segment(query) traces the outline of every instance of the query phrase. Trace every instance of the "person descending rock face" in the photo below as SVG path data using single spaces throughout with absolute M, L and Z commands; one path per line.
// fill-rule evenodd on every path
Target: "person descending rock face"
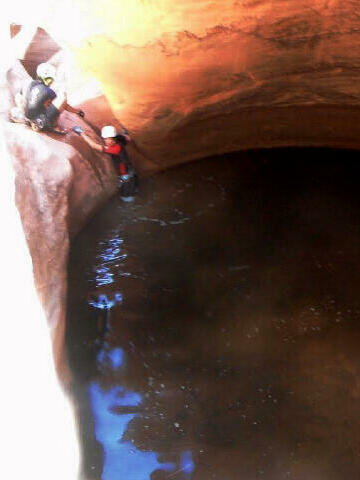
M 100 152 L 110 154 L 116 171 L 118 175 L 118 184 L 122 200 L 128 202 L 133 201 L 137 182 L 137 178 L 135 170 L 126 151 L 126 144 L 130 142 L 131 138 L 125 128 L 121 134 L 118 134 L 114 126 L 109 125 L 103 127 L 101 131 L 101 136 L 104 141 L 104 145 L 98 143 L 93 140 L 78 127 L 74 127 L 73 130 L 83 138 L 89 146 Z
M 32 81 L 15 96 L 16 107 L 13 108 L 10 113 L 10 119 L 15 122 L 28 123 L 34 131 L 51 131 L 62 134 L 68 132 L 57 125 L 60 113 L 64 110 L 78 114 L 81 118 L 85 115 L 83 111 L 74 108 L 67 103 L 65 93 L 57 95 L 54 90 L 49 86 L 53 84 L 56 74 L 56 70 L 54 66 L 48 63 L 43 63 L 38 66 L 36 71 L 37 79 Z

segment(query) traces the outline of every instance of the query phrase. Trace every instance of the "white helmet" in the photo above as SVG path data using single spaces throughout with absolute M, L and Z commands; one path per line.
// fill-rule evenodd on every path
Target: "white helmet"
M 117 132 L 114 126 L 104 126 L 101 131 L 101 134 L 102 138 L 113 138 L 117 136 Z
M 36 73 L 38 77 L 42 80 L 49 79 L 53 79 L 54 81 L 56 74 L 56 70 L 54 66 L 48 63 L 42 63 L 40 64 L 39 64 L 36 70 Z

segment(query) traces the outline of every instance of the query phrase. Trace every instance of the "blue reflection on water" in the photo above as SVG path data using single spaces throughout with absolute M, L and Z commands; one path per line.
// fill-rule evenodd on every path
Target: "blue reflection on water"
M 122 303 L 123 297 L 121 293 L 118 292 L 114 294 L 113 298 L 109 298 L 106 294 L 100 294 L 97 298 L 97 300 L 95 297 L 88 301 L 88 304 L 96 308 L 103 309 L 107 309 L 109 310 L 118 303 Z
M 102 263 L 94 268 L 96 286 L 101 286 L 113 283 L 114 281 L 114 273 L 112 273 L 111 268 L 114 262 L 118 262 L 126 258 L 128 256 L 125 254 L 121 254 L 121 250 L 120 246 L 123 242 L 123 239 L 119 238 L 118 232 L 113 232 L 113 237 L 105 241 L 100 242 L 101 247 L 102 249 L 101 253 L 96 256 Z
M 191 451 L 186 451 L 181 454 L 180 464 L 180 468 L 183 473 L 184 471 L 183 480 L 190 480 L 194 471 L 195 467 L 194 461 L 193 460 Z
M 97 286 L 101 286 L 113 283 L 113 273 L 111 273 L 109 268 L 105 267 L 102 267 L 95 270 L 97 274 L 95 278 Z
M 105 262 L 109 262 L 120 259 L 123 259 L 127 257 L 127 255 L 125 254 L 120 255 L 120 253 L 121 249 L 119 248 L 111 249 L 113 248 L 108 248 L 103 253 L 99 255 L 99 258 L 103 260 Z
M 157 470 L 162 470 L 175 473 L 171 475 L 184 480 L 190 480 L 194 469 L 194 464 L 191 451 L 181 452 L 179 464 L 159 462 L 158 457 L 159 453 L 139 450 L 132 442 L 123 440 L 129 424 L 139 413 L 129 413 L 119 414 L 115 412 L 117 407 L 137 408 L 142 404 L 142 396 L 135 392 L 130 391 L 119 385 L 107 389 L 102 387 L 96 382 L 91 382 L 88 389 L 91 406 L 93 412 L 96 438 L 103 447 L 104 451 L 104 462 L 102 480 L 149 480 L 152 473 Z M 115 371 L 124 366 L 125 362 L 124 352 L 120 347 L 110 350 L 105 346 L 98 355 L 98 361 L 101 366 L 106 365 L 110 370 Z
M 119 369 L 121 365 L 123 365 L 125 360 L 124 357 L 124 351 L 120 348 L 116 348 L 110 351 L 104 348 L 99 351 L 97 357 L 97 361 L 101 367 L 107 367 L 111 370 L 115 370 Z
M 152 472 L 158 469 L 170 471 L 174 469 L 174 465 L 170 463 L 160 463 L 157 459 L 158 454 L 151 452 L 144 452 L 137 449 L 132 442 L 123 440 L 124 435 L 130 422 L 138 414 L 118 414 L 111 412 L 115 407 L 126 406 L 138 406 L 141 402 L 141 396 L 133 392 L 127 392 L 123 387 L 114 387 L 109 390 L 105 390 L 95 383 L 92 383 L 89 389 L 90 399 L 94 415 L 96 438 L 102 445 L 104 449 L 104 464 L 102 476 L 102 480 L 145 480 L 149 479 Z

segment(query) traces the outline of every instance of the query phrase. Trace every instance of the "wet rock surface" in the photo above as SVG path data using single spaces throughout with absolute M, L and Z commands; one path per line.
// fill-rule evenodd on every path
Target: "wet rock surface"
M 27 126 L 8 122 L 9 109 L 13 106 L 14 94 L 19 91 L 24 81 L 30 78 L 20 62 L 14 62 L 0 85 L 0 94 L 3 101 L 1 107 L 0 124 L 16 176 L 16 204 L 19 210 L 33 262 L 35 284 L 37 288 L 48 319 L 54 344 L 55 362 L 63 380 L 68 382 L 68 370 L 63 357 L 63 347 L 65 324 L 65 308 L 67 285 L 67 262 L 70 240 L 84 225 L 87 221 L 116 191 L 116 176 L 113 170 L 110 159 L 93 151 L 74 133 L 70 132 L 65 137 L 50 133 L 35 133 Z M 69 128 L 76 124 L 81 124 L 86 132 L 94 138 L 98 138 L 92 128 L 73 114 L 65 113 L 61 115 L 62 127 Z M 101 97 L 95 100 L 101 103 Z
M 68 346 L 78 390 L 78 413 L 81 418 L 85 469 L 90 477 L 111 480 L 122 476 L 133 479 L 235 479 L 330 479 L 357 478 L 360 468 L 357 451 L 358 426 L 359 318 L 358 280 L 359 276 L 358 167 L 356 153 L 324 150 L 284 150 L 243 154 L 193 164 L 155 176 L 144 183 L 134 205 L 125 205 L 115 198 L 76 240 L 71 256 Z

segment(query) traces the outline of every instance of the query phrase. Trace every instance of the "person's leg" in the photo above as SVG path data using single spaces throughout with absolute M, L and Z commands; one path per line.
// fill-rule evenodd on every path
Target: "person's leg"
M 37 116 L 37 117 L 30 120 L 28 118 L 28 122 L 30 122 L 30 125 L 33 131 L 38 132 L 48 129 L 46 128 L 47 120 L 45 114 L 41 114 Z
M 47 128 L 51 128 L 57 125 L 57 122 L 61 112 L 60 111 L 54 104 L 51 104 L 46 110 L 45 114 L 46 120 L 46 124 Z
M 120 195 L 122 200 L 128 202 L 133 202 L 136 189 L 136 175 L 134 167 L 133 167 L 129 157 L 125 148 L 124 147 L 122 154 L 122 160 L 121 164 L 125 165 L 127 173 L 126 175 L 122 175 L 119 177 L 121 180 L 120 191 Z
M 135 178 L 134 176 L 130 176 L 127 180 L 122 183 L 120 190 L 120 195 L 122 200 L 127 202 L 131 202 L 134 200 L 135 190 Z
M 40 114 L 35 118 L 30 120 L 31 128 L 35 131 L 52 131 L 57 122 L 57 119 L 60 113 L 57 108 L 50 105 L 45 112 Z
M 51 130 L 57 133 L 66 133 L 67 130 L 64 129 L 58 125 L 58 122 L 60 115 L 64 110 L 67 103 L 67 98 L 64 92 L 61 93 L 57 92 L 57 96 L 52 102 L 51 106 L 47 110 L 47 115 L 51 124 Z
M 63 129 L 62 128 L 58 126 L 58 119 L 61 113 L 59 109 L 53 104 L 51 104 L 46 110 L 45 114 L 43 114 L 44 127 L 42 128 L 45 130 L 55 132 L 53 133 L 63 134 L 67 133 L 67 130 Z

